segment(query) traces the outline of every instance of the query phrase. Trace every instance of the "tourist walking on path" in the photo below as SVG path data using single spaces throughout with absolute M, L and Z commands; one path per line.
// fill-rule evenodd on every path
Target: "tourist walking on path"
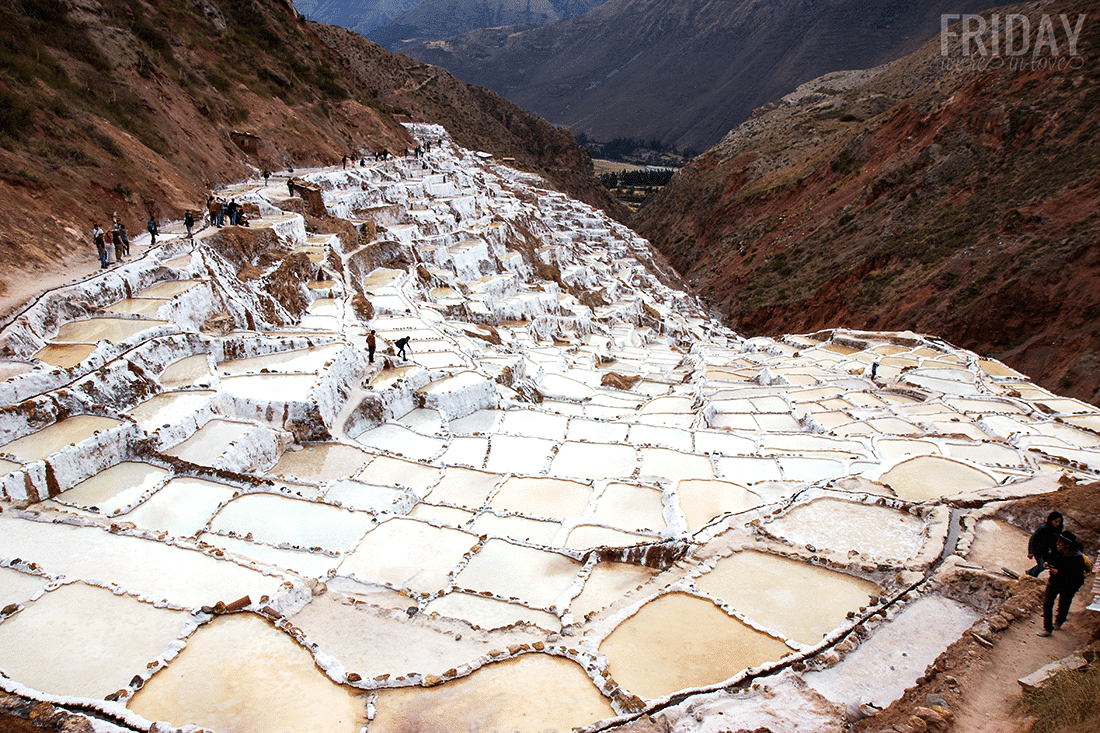
M 369 363 L 374 364 L 374 356 L 376 348 L 376 332 L 372 329 L 366 337 L 366 342 L 368 349 L 368 357 Z
M 104 243 L 105 260 L 108 267 L 116 263 L 115 257 L 114 234 L 113 230 L 108 230 L 103 233 Z
M 111 232 L 113 241 L 115 260 L 120 263 L 122 262 L 125 256 L 125 251 L 124 238 L 122 232 L 119 228 L 119 225 L 116 219 L 116 223 Z
M 192 233 L 192 229 L 194 224 L 194 217 L 191 211 L 187 210 L 184 217 L 184 223 L 186 228 L 187 236 L 189 239 L 193 237 Z
M 98 223 L 93 223 L 92 236 L 93 242 L 97 250 L 101 265 L 101 269 L 107 269 L 106 249 L 103 229 L 99 228 Z
M 406 336 L 396 341 L 394 345 L 397 349 L 397 353 L 401 356 L 402 359 L 407 361 L 406 350 L 410 342 L 410 338 Z
M 156 244 L 156 238 L 159 232 L 157 223 L 154 217 L 151 214 L 147 224 L 147 229 L 150 235 L 150 247 L 154 247 Z
M 130 245 L 125 225 L 116 217 L 114 227 L 121 242 L 123 248 L 122 255 L 126 257 L 130 257 Z
M 1084 582 L 1084 575 L 1092 566 L 1091 562 L 1084 557 L 1081 545 L 1072 532 L 1064 531 L 1056 538 L 1056 552 L 1047 558 L 1049 575 L 1045 593 L 1043 611 L 1044 629 L 1036 634 L 1046 637 L 1051 635 L 1053 631 L 1060 629 L 1066 620 L 1075 594 Z M 1055 599 L 1059 600 L 1057 616 L 1053 615 Z
M 1028 558 L 1034 558 L 1037 564 L 1026 572 L 1032 577 L 1038 577 L 1045 567 L 1047 558 L 1056 553 L 1056 539 L 1062 532 L 1064 528 L 1064 520 L 1059 511 L 1052 511 L 1048 516 L 1046 521 L 1032 534 L 1028 546 Z

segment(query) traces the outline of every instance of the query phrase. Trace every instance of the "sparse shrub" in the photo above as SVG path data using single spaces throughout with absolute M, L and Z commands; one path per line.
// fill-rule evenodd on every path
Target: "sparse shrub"
M 22 139 L 33 126 L 35 114 L 34 107 L 15 94 L 4 90 L 0 90 L 0 137 L 14 139 Z
M 132 189 L 128 185 L 121 183 L 116 183 L 112 190 L 115 193 L 125 198 L 132 194 Z
M 1065 671 L 1057 673 L 1047 680 L 1040 688 L 1026 692 L 1019 703 L 1025 712 L 1034 719 L 1027 733 L 1067 733 L 1100 729 L 1100 666 L 1094 663 L 1083 671 Z

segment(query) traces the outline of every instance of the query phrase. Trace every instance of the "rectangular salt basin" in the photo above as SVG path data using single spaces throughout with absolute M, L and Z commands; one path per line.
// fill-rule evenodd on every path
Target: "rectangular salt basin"
M 158 394 L 125 412 L 136 420 L 141 428 L 149 434 L 164 426 L 172 424 L 195 412 L 211 400 L 218 393 L 208 390 L 169 392 Z
M 634 446 L 602 443 L 583 443 L 569 441 L 561 444 L 548 473 L 552 475 L 580 479 L 626 478 L 634 474 L 638 461 L 638 454 Z
M 584 483 L 548 478 L 533 478 L 511 477 L 500 488 L 488 504 L 495 509 L 516 512 L 537 517 L 568 517 L 580 515 L 587 506 L 591 492 L 591 487 Z
M 162 452 L 196 464 L 209 465 L 225 452 L 231 442 L 238 440 L 251 431 L 255 426 L 250 423 L 243 423 L 216 418 L 209 421 L 189 438 Z
M 48 578 L 21 572 L 5 567 L 0 567 L 0 608 L 6 607 L 10 604 L 20 604 L 28 602 L 44 589 L 50 582 Z
M 233 497 L 236 490 L 226 485 L 189 477 L 178 477 L 173 479 L 146 501 L 125 515 L 125 519 L 140 527 L 178 537 L 193 537 L 203 530 L 219 508 Z
M 259 402 L 275 401 L 280 402 L 304 402 L 308 400 L 319 379 L 317 375 L 311 373 L 307 374 L 254 374 L 223 377 L 219 385 L 225 393 L 238 398 Z
M 766 525 L 768 531 L 797 545 L 809 544 L 844 552 L 853 549 L 866 557 L 884 560 L 903 561 L 912 558 L 924 544 L 924 521 L 910 514 L 883 506 L 862 504 L 829 498 L 821 498 L 797 506 L 791 511 Z
M 69 343 L 94 343 L 100 341 L 115 343 L 126 340 L 137 334 L 155 327 L 167 325 L 167 321 L 141 319 L 107 318 L 94 318 L 85 320 L 73 321 L 62 324 L 52 342 L 60 344 Z
M 169 474 L 168 470 L 159 467 L 137 462 L 122 462 L 86 479 L 55 497 L 57 501 L 110 515 L 127 508 L 157 488 Z
M 369 514 L 352 512 L 335 506 L 290 498 L 272 494 L 248 494 L 234 499 L 219 511 L 209 525 L 212 532 L 235 533 L 241 536 L 250 535 L 254 541 L 305 549 L 319 548 L 335 552 L 350 551 L 374 522 Z
M 350 575 L 362 581 L 384 584 L 429 593 L 441 590 L 449 585 L 451 573 L 465 555 L 478 541 L 476 536 L 453 529 L 436 527 L 412 519 L 396 518 L 383 523 L 368 533 L 353 553 L 348 556 L 338 570 L 340 575 Z
M 0 666 L 12 680 L 45 693 L 100 700 L 118 689 L 126 687 L 133 676 L 144 673 L 148 663 L 164 654 L 191 620 L 190 614 L 155 607 L 127 596 L 119 596 L 101 588 L 75 583 L 51 591 L 0 625 Z
M 313 443 L 303 445 L 300 450 L 288 451 L 281 456 L 278 461 L 267 473 L 277 476 L 324 483 L 356 475 L 369 461 L 372 455 L 348 445 L 339 443 Z
M 447 446 L 446 441 L 439 438 L 426 436 L 399 425 L 389 423 L 364 432 L 356 438 L 357 442 L 369 448 L 392 453 L 415 460 L 429 460 L 441 452 Z
M 499 474 L 491 473 L 458 467 L 447 467 L 443 476 L 432 490 L 431 495 L 433 503 L 444 503 L 472 509 L 480 508 L 496 485 L 503 477 Z
M 91 437 L 96 433 L 123 425 L 122 421 L 113 418 L 84 414 L 68 417 L 36 432 L 0 446 L 0 453 L 8 453 L 26 461 L 35 461 L 42 460 L 71 444 L 77 444 Z
M 241 375 L 251 373 L 258 373 L 262 369 L 281 372 L 303 372 L 316 373 L 328 362 L 334 358 L 345 348 L 344 344 L 338 343 L 318 347 L 290 350 L 230 361 L 219 362 L 217 367 L 220 372 L 229 375 Z
M 85 578 L 114 583 L 132 593 L 163 599 L 190 608 L 235 600 L 247 594 L 256 600 L 263 595 L 278 595 L 283 577 L 263 575 L 230 562 L 216 559 L 202 553 L 135 537 L 113 534 L 98 528 L 36 522 L 12 517 L 0 513 L 0 557 L 18 557 L 35 562 L 46 572 L 76 578 Z
M 760 626 L 775 631 L 804 645 L 813 645 L 844 622 L 847 613 L 867 605 L 869 598 L 879 590 L 872 582 L 806 563 L 757 552 L 740 552 L 720 560 L 713 569 L 696 580 L 695 585 L 701 591 L 722 601 Z
M 326 576 L 340 564 L 342 558 L 338 555 L 334 557 L 315 552 L 304 550 L 283 549 L 238 538 L 204 532 L 199 536 L 199 540 L 242 558 L 292 572 L 302 577 L 322 578 Z
M 189 290 L 206 281 L 196 280 L 168 280 L 159 282 L 136 294 L 142 298 L 172 298 Z
M 96 348 L 95 344 L 54 344 L 50 343 L 34 354 L 34 358 L 50 365 L 64 369 L 72 368 L 85 360 Z
M 169 365 L 159 374 L 158 381 L 167 388 L 193 386 L 201 384 L 209 384 L 212 375 L 210 371 L 209 358 L 207 354 L 198 354 L 175 361 Z
M 122 300 L 104 309 L 106 312 L 124 315 L 135 315 L 149 317 L 154 316 L 159 309 L 169 301 L 165 299 L 143 298 L 131 298 Z
M 460 619 L 483 630 L 491 630 L 509 626 L 519 623 L 529 623 L 553 632 L 559 631 L 561 627 L 560 619 L 552 613 L 533 609 L 517 604 L 476 595 L 458 592 L 451 592 L 428 603 L 425 607 L 426 613 L 436 612 L 448 618 Z
M 504 599 L 514 598 L 534 608 L 550 609 L 575 580 L 580 566 L 564 555 L 511 544 L 499 539 L 489 539 L 455 578 L 455 586 L 475 590 L 488 591 Z
M 661 491 L 645 487 L 616 483 L 610 483 L 597 501 L 594 517 L 600 522 L 629 530 L 646 530 L 657 532 L 664 530 L 666 525 Z
M 551 453 L 556 444 L 552 441 L 546 439 L 511 436 L 498 434 L 491 437 L 489 455 L 485 465 L 487 470 L 499 473 L 542 474 L 549 462 Z

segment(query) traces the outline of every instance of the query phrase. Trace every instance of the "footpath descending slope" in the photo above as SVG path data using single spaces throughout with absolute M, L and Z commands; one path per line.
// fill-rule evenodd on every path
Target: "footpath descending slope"
M 411 138 L 434 144 L 426 157 L 298 172 L 323 200 L 326 216 L 302 216 L 305 201 L 284 198 L 286 181 L 253 179 L 217 192 L 243 201 L 253 220 L 188 239 L 176 229 L 154 248 L 139 238 L 140 258 L 46 295 L 0 334 L 9 357 L 1 360 L 0 476 L 0 689 L 24 696 L 0 701 L 48 721 L 89 710 L 131 730 L 356 731 L 607 729 L 624 723 L 650 730 L 783 729 L 837 730 L 942 675 L 943 653 L 1027 624 L 1039 581 L 1014 582 L 1002 569 L 1024 570 L 1028 522 L 1051 491 L 1100 474 L 1100 409 L 1041 389 L 997 362 L 915 333 L 834 331 L 747 340 L 715 322 L 643 239 L 599 211 L 550 189 L 546 181 L 455 145 L 439 126 L 409 125 Z M 1084 541 L 1095 553 L 1095 519 Z M 930 711 L 941 728 L 952 712 Z
M 1030 19 L 1032 49 L 1044 13 L 1057 25 L 1058 59 L 1047 45 L 1037 59 L 961 57 L 957 35 L 945 59 L 937 39 L 907 58 L 873 71 L 822 77 L 781 102 L 766 107 L 689 166 L 633 222 L 737 329 L 760 334 L 850 324 L 868 328 L 905 328 L 937 334 L 957 344 L 996 356 L 1047 386 L 1093 402 L 1100 400 L 1100 251 L 1096 239 L 1100 178 L 1100 127 L 1094 112 L 1100 104 L 1100 4 L 1056 1 L 1019 7 Z M 1073 58 L 1059 14 L 1073 22 L 1085 18 Z

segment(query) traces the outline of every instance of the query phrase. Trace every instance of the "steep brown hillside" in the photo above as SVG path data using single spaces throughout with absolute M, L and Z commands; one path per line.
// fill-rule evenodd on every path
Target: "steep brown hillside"
M 911 56 L 875 71 L 822 78 L 759 113 L 682 171 L 654 204 L 639 212 L 635 223 L 739 330 L 748 333 L 806 331 L 829 326 L 923 331 L 1006 361 L 1051 389 L 1100 403 L 1100 248 L 1097 207 L 1100 197 L 1100 2 L 1061 2 L 1016 6 L 1030 18 L 1033 46 L 1043 13 L 1052 16 L 1062 63 L 1052 63 L 1049 45 L 1034 64 L 989 56 L 984 64 L 962 64 L 957 39 L 945 64 L 938 38 Z M 1060 14 L 1086 19 L 1072 59 Z
M 476 90 L 446 73 L 390 53 L 368 41 L 304 21 L 288 0 L 0 0 L 0 199 L 0 299 L 14 282 L 96 256 L 87 236 L 92 220 L 107 224 L 116 212 L 135 233 L 149 217 L 178 218 L 185 208 L 197 208 L 211 187 L 269 170 L 333 163 L 357 149 L 403 149 L 412 142 L 396 118 L 400 116 L 442 122 L 462 144 L 516 159 L 518 165 L 544 174 L 567 192 L 621 216 L 623 212 L 592 179 L 590 161 L 569 134 L 482 90 Z M 372 59 L 368 76 L 357 75 L 342 53 L 357 50 Z
M 718 141 L 728 130 L 747 118 L 753 109 L 793 90 L 798 84 L 833 70 L 861 68 L 881 64 L 913 51 L 939 30 L 940 14 L 974 12 L 988 5 L 989 0 L 928 0 L 918 3 L 886 0 L 609 0 L 586 14 L 534 28 L 490 27 L 452 38 L 403 48 L 402 52 L 452 71 L 458 77 L 493 90 L 527 109 L 600 141 L 624 136 L 702 150 Z

